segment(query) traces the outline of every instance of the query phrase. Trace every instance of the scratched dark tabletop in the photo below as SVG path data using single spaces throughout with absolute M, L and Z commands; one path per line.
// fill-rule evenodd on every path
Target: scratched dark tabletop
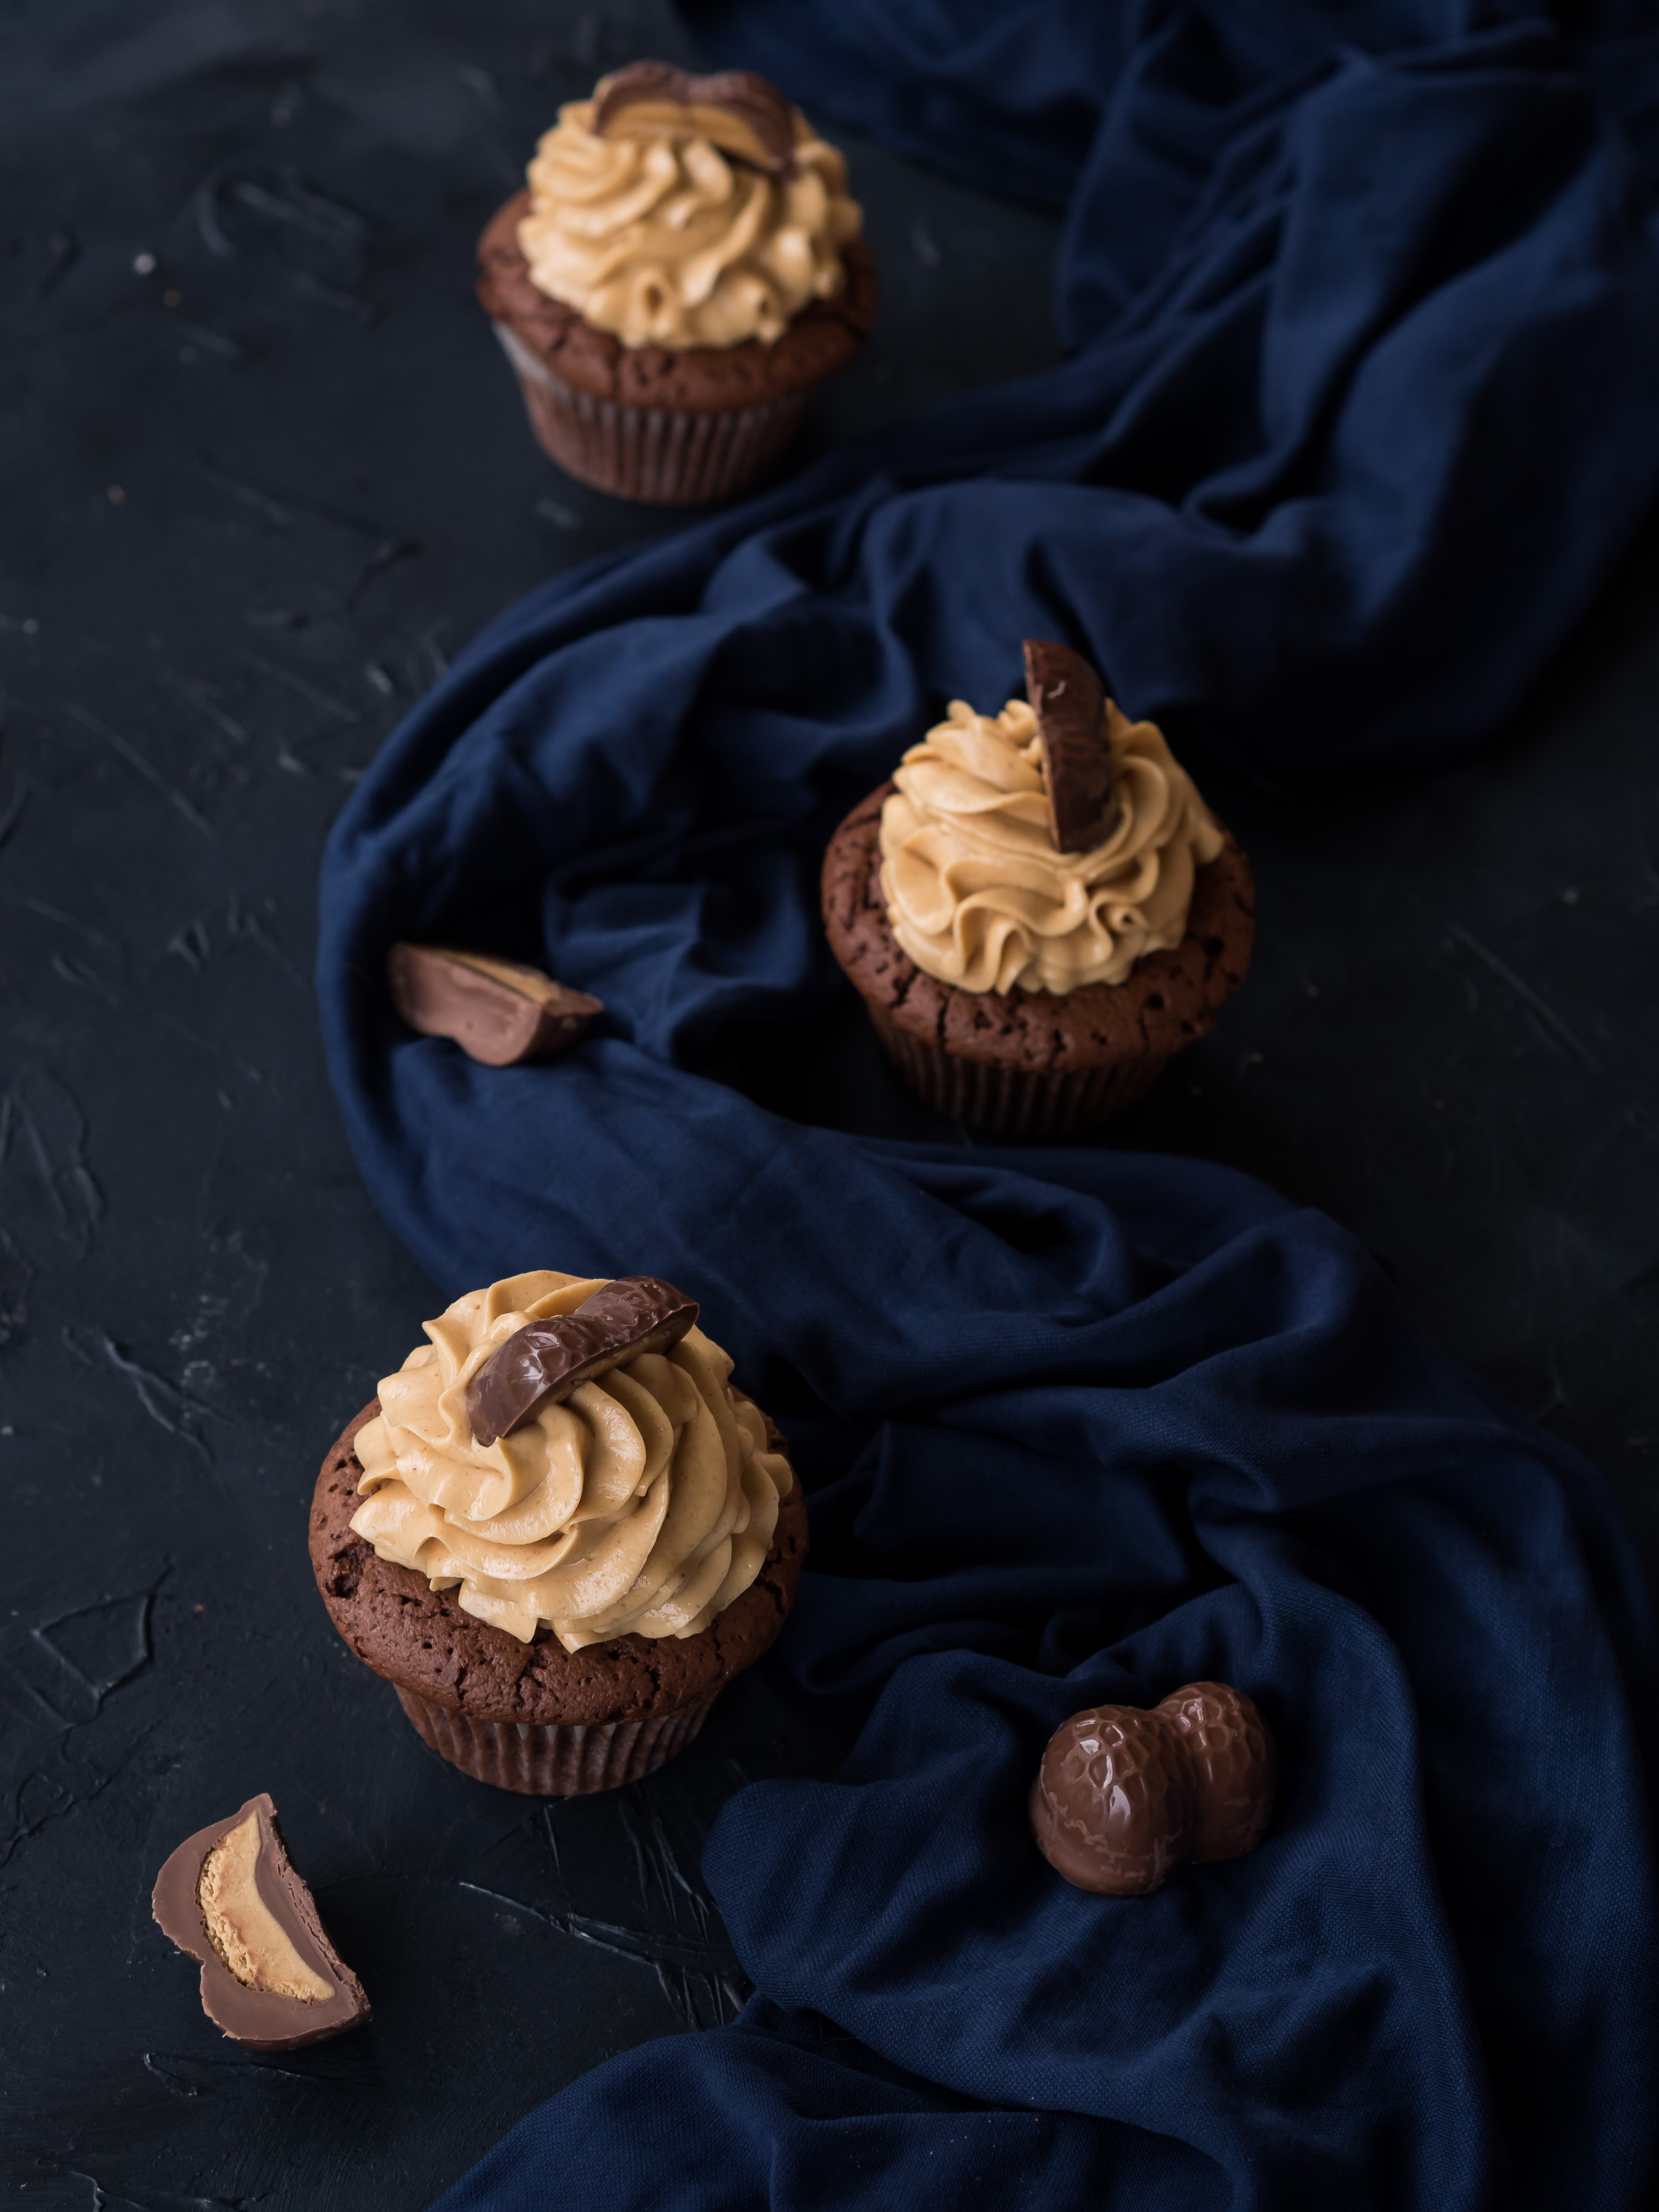
M 561 101 L 637 54 L 696 58 L 655 0 L 7 0 L 0 8 L 0 1452 L 7 1563 L 0 1601 L 0 2168 L 7 2194 L 42 2207 L 419 2207 L 541 2097 L 612 2052 L 730 2017 L 746 1986 L 698 1875 L 700 1839 L 726 1793 L 755 1773 L 830 1768 L 838 1751 L 767 1666 L 742 1679 L 691 1753 L 635 1790 L 544 1808 L 467 1783 L 429 1755 L 327 1626 L 305 1557 L 305 1509 L 324 1449 L 436 1310 L 432 1289 L 367 1205 L 325 1084 L 310 988 L 315 870 L 335 811 L 386 731 L 482 622 L 550 572 L 673 525 L 575 487 L 540 459 L 470 287 L 471 243 Z M 1650 533 L 1516 726 L 1451 772 L 1286 799 L 1194 763 L 1256 864 L 1262 927 L 1249 988 L 1115 1140 L 1224 1158 L 1329 1212 L 1384 1253 L 1430 1328 L 1471 1367 L 1601 1462 L 1650 1559 L 1659 1554 L 1659 1267 L 1658 794 L 1653 766 L 1659 534 Z M 1050 362 L 1054 225 L 848 142 L 886 293 L 876 343 L 817 408 L 817 444 Z M 261 1788 L 276 1796 L 298 1863 L 376 2007 L 368 2030 L 279 2059 L 240 2053 L 203 2019 L 190 1967 L 149 1921 L 149 1884 L 174 1843 Z M 769 1103 L 883 1133 L 938 1133 L 896 1091 L 854 1007 L 815 1062 L 766 1070 Z

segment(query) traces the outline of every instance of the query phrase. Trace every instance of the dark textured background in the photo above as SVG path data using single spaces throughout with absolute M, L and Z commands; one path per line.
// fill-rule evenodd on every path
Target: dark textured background
M 729 2016 L 744 1985 L 696 1874 L 701 1833 L 744 1776 L 835 1759 L 770 1667 L 729 1692 L 698 1747 L 657 1778 L 619 1796 L 540 1808 L 481 1790 L 441 1765 L 331 1634 L 307 1567 L 304 1513 L 322 1452 L 435 1308 L 432 1290 L 368 1208 L 325 1089 L 308 981 L 317 859 L 347 785 L 403 711 L 481 623 L 547 573 L 672 525 L 565 482 L 531 446 L 509 374 L 470 297 L 471 244 L 562 100 L 639 52 L 695 58 L 660 6 L 422 0 L 0 0 L 0 1443 L 7 1553 L 0 1644 L 0 2180 L 31 2206 L 411 2206 L 425 2201 L 544 2094 L 629 2043 Z M 1658 1551 L 1658 1119 L 1659 805 L 1653 761 L 1659 538 L 1651 534 L 1529 710 L 1485 757 L 1436 776 L 1287 796 L 1194 765 L 1256 863 L 1262 932 L 1246 994 L 1114 1139 L 1224 1158 L 1328 1211 L 1375 1243 L 1443 1342 L 1610 1470 L 1650 1559 Z M 877 342 L 817 407 L 818 444 L 1050 361 L 1053 226 L 848 143 L 886 289 Z M 261 1787 L 276 1796 L 298 1862 L 378 2009 L 370 2029 L 286 2058 L 242 2055 L 201 2017 L 191 1969 L 149 1923 L 149 1885 L 174 1842 Z M 939 1133 L 891 1085 L 854 1006 L 793 1062 L 762 1041 L 733 1074 L 781 1109 L 890 1133 Z

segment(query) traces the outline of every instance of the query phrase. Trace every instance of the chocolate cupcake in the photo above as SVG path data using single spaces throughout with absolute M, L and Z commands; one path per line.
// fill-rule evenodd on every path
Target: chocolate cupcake
M 527 1794 L 563 1796 L 614 1787 L 650 1772 L 696 1737 L 720 1688 L 769 1650 L 788 1613 L 807 1549 L 806 1510 L 781 1435 L 752 1401 L 729 1386 L 730 1358 L 694 1326 L 696 1305 L 650 1278 L 614 1284 L 538 1270 L 466 1295 L 425 1328 L 430 1343 L 416 1350 L 347 1426 L 322 1465 L 311 1514 L 313 1567 L 333 1623 L 356 1656 L 394 1686 L 405 1713 L 431 1747 L 475 1778 Z
M 1155 725 L 1123 717 L 1088 664 L 1066 647 L 1027 644 L 1028 696 L 986 716 L 961 702 L 906 755 L 895 776 L 854 809 L 831 840 L 823 871 L 823 908 L 830 947 L 865 1000 L 878 1035 L 905 1084 L 936 1111 L 1003 1138 L 1058 1138 L 1108 1120 L 1140 1098 L 1174 1054 L 1205 1033 L 1247 971 L 1254 932 L 1254 885 L 1243 852 L 1207 809 Z
M 639 63 L 601 81 L 592 100 L 566 105 L 530 164 L 528 185 L 499 210 L 480 240 L 478 295 L 519 376 L 533 432 L 552 459 L 580 480 L 622 496 L 662 504 L 714 500 L 738 492 L 778 459 L 797 430 L 811 390 L 857 354 L 873 325 L 876 278 L 842 159 L 764 78 L 741 71 L 695 79 L 665 64 Z

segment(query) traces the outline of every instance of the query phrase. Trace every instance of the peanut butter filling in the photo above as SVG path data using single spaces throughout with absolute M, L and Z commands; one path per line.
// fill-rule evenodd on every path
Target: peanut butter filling
M 307 2003 L 324 2002 L 335 1994 L 333 1986 L 304 1961 L 258 1892 L 256 1877 L 261 1843 L 258 1813 L 250 1813 L 210 1851 L 203 1865 L 197 1892 L 204 1923 L 216 1953 L 239 1984 Z

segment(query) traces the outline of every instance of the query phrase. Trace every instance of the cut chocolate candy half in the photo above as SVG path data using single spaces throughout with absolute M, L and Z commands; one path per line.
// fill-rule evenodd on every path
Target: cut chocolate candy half
M 508 1338 L 476 1371 L 466 1387 L 466 1409 L 474 1439 L 487 1447 L 533 1417 L 542 1406 L 567 1400 L 578 1386 L 648 1352 L 663 1352 L 679 1341 L 698 1318 L 699 1304 L 659 1278 L 634 1277 L 614 1279 L 569 1313 L 532 1321 Z
M 192 1834 L 170 1855 L 156 1880 L 152 1899 L 153 1917 L 171 1941 L 200 1963 L 203 2008 L 228 2037 L 258 2051 L 289 2051 L 335 2036 L 371 2016 L 366 1992 L 329 1942 L 308 1889 L 288 1858 L 271 1797 L 261 1792 L 232 1815 Z
M 550 1058 L 579 1041 L 604 1009 L 601 1000 L 562 985 L 532 966 L 470 951 L 399 942 L 387 954 L 388 978 L 394 1004 L 404 1021 L 422 1034 L 451 1038 L 475 1060 L 495 1067 Z
M 1035 714 L 1044 760 L 1052 833 L 1056 848 L 1063 854 L 1091 851 L 1109 837 L 1118 816 L 1114 765 L 1106 726 L 1104 688 L 1098 672 L 1079 653 L 1057 641 L 1027 640 L 1024 644 L 1027 696 Z
M 596 103 L 592 127 L 600 137 L 617 131 L 695 131 L 720 149 L 773 175 L 787 174 L 794 168 L 794 119 L 789 103 L 769 81 L 754 72 L 733 70 L 696 77 L 662 62 L 643 61 L 629 65 L 605 80 Z

